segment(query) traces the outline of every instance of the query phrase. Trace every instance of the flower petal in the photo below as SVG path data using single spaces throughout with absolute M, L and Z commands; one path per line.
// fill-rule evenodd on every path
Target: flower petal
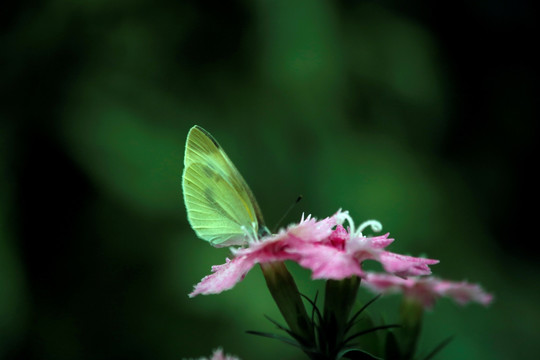
M 478 284 L 470 284 L 466 282 L 462 282 L 440 281 L 434 286 L 434 290 L 442 296 L 447 296 L 452 298 L 461 305 L 474 301 L 484 305 L 490 304 L 493 300 L 493 295 L 485 292 L 483 290 Z
M 297 261 L 300 265 L 311 270 L 313 279 L 330 279 L 339 280 L 354 275 L 362 276 L 363 272 L 359 262 L 352 256 L 346 252 L 324 244 L 298 243 L 293 248 L 299 255 Z
M 318 221 L 310 216 L 303 220 L 297 225 L 292 225 L 288 227 L 286 231 L 289 236 L 293 236 L 297 238 L 312 242 L 318 242 L 322 241 L 330 236 L 332 232 L 332 228 L 336 225 L 335 214 L 322 220 Z
M 331 232 L 332 222 L 330 217 L 318 223 L 315 219 L 309 218 L 296 225 L 291 226 L 286 230 L 280 231 L 280 233 L 266 237 L 258 242 L 251 243 L 249 247 L 236 250 L 232 249 L 235 258 L 232 260 L 227 259 L 225 264 L 211 267 L 213 274 L 206 276 L 200 283 L 196 285 L 194 291 L 188 295 L 191 297 L 201 294 L 216 294 L 230 289 L 245 277 L 247 273 L 256 263 L 264 263 L 288 260 L 297 260 L 298 256 L 296 252 L 290 250 L 291 244 L 299 241 L 305 242 L 298 237 L 306 238 L 312 241 L 319 241 L 323 238 L 329 236 Z
M 413 257 L 385 251 L 386 252 L 381 253 L 377 260 L 380 261 L 386 271 L 402 277 L 410 276 L 431 275 L 431 269 L 427 266 L 439 263 L 439 260 Z
M 371 243 L 372 247 L 383 249 L 392 243 L 395 240 L 392 238 L 388 238 L 389 234 L 390 233 L 385 233 L 387 234 L 375 237 L 368 238 Z
M 189 298 L 201 294 L 205 295 L 210 294 L 216 294 L 229 289 L 244 278 L 247 273 L 254 265 L 254 259 L 247 256 L 240 256 L 242 257 L 237 257 L 232 260 L 227 258 L 225 264 L 214 266 L 212 268 L 212 274 L 205 277 L 195 286 L 193 291 L 189 294 Z
M 478 284 L 470 284 L 466 282 L 454 282 L 433 277 L 429 277 L 409 278 L 405 279 L 388 274 L 367 273 L 364 278 L 363 285 L 377 292 L 388 293 L 402 292 L 404 296 L 416 299 L 427 308 L 431 308 L 437 299 L 443 296 L 449 297 L 455 300 L 459 304 L 463 305 L 469 302 L 476 302 L 487 306 L 493 299 L 493 295 L 486 293 Z
M 338 225 L 337 225 L 335 230 L 333 231 L 332 232 L 328 238 L 330 242 L 331 246 L 335 247 L 336 249 L 343 250 L 345 247 L 346 242 L 349 240 L 349 235 L 346 229 L 340 224 Z
M 210 360 L 240 360 L 238 357 L 230 355 L 225 355 L 222 349 L 220 348 L 219 348 L 215 350 Z

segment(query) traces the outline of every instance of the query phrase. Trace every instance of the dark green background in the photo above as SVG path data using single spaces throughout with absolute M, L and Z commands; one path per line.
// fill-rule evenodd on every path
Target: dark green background
M 396 240 L 390 250 L 441 259 L 433 271 L 441 277 L 479 282 L 496 297 L 489 309 L 474 305 L 462 308 L 444 299 L 426 316 L 422 348 L 427 349 L 451 334 L 457 337 L 437 359 L 531 359 L 540 352 L 539 325 L 538 255 L 531 247 L 537 240 L 535 156 L 538 118 L 533 74 L 539 64 L 532 54 L 538 40 L 531 35 L 535 19 L 526 1 L 307 1 L 70 1 L 15 1 L 1 10 L 0 207 L 0 359 L 177 359 L 207 355 L 218 346 L 245 359 L 303 359 L 297 351 L 274 341 L 245 334 L 245 330 L 274 331 L 262 314 L 280 319 L 257 267 L 229 293 L 187 299 L 192 286 L 228 255 L 227 249 L 215 249 L 197 238 L 187 223 L 181 192 L 183 148 L 189 127 L 198 123 L 218 139 L 251 186 L 271 227 L 299 193 L 306 197 L 285 221 L 297 221 L 303 211 L 322 218 L 341 208 L 349 210 L 358 223 L 375 217 Z M 312 296 L 321 283 L 310 281 L 308 272 L 291 265 L 302 291 Z M 397 296 L 379 301 L 380 316 L 393 321 Z

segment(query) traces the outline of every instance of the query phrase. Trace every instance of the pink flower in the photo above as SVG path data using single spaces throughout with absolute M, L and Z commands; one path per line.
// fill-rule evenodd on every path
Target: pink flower
M 348 213 L 339 211 L 332 217 L 337 224 L 336 228 L 328 237 L 316 242 L 297 242 L 290 251 L 297 252 L 299 256 L 297 261 L 300 265 L 313 271 L 312 278 L 317 279 L 323 278 L 338 280 L 355 275 L 363 278 L 364 274 L 361 265 L 364 260 L 374 260 L 380 262 L 386 271 L 401 276 L 429 275 L 431 271 L 427 265 L 438 264 L 439 260 L 411 257 L 390 252 L 383 250 L 395 240 L 388 237 L 388 233 L 384 235 L 375 237 L 365 237 L 361 232 L 369 226 L 375 231 L 379 231 L 383 228 L 378 222 L 373 220 L 367 221 L 360 225 L 359 229 L 355 230 L 354 224 Z M 345 221 L 349 222 L 349 232 L 342 225 Z
M 362 284 L 374 291 L 384 293 L 391 293 L 402 292 L 404 296 L 418 300 L 425 308 L 431 308 L 437 299 L 444 296 L 450 297 L 460 304 L 463 305 L 469 302 L 476 302 L 485 305 L 491 303 L 493 296 L 487 293 L 478 285 L 465 282 L 454 282 L 440 279 L 433 277 L 413 277 L 405 279 L 389 274 L 366 273 L 364 278 Z
M 188 295 L 192 297 L 201 294 L 216 294 L 231 288 L 237 283 L 242 280 L 252 267 L 259 263 L 284 261 L 289 260 L 298 261 L 300 254 L 290 251 L 294 244 L 312 241 L 317 242 L 330 236 L 332 228 L 335 224 L 330 218 L 317 222 L 315 219 L 308 216 L 306 219 L 302 219 L 299 224 L 289 226 L 286 230 L 282 230 L 277 234 L 268 236 L 263 238 L 259 241 L 250 243 L 248 248 L 233 249 L 234 260 L 227 259 L 225 264 L 212 267 L 212 274 L 205 277 L 200 283 L 195 286 L 194 291 Z
M 247 248 L 233 249 L 234 259 L 227 259 L 225 264 L 211 267 L 213 274 L 206 276 L 188 296 L 193 297 L 199 294 L 215 294 L 229 289 L 242 280 L 250 269 L 258 263 L 276 262 L 291 260 L 312 271 L 312 278 L 317 279 L 331 279 L 340 280 L 354 275 L 363 277 L 362 262 L 368 259 L 378 261 L 382 264 L 385 270 L 402 276 L 431 274 L 428 265 L 439 263 L 437 260 L 418 258 L 392 253 L 383 249 L 394 241 L 386 235 L 374 237 L 366 237 L 361 233 L 368 226 L 378 232 L 381 228 L 380 223 L 372 220 L 365 222 L 356 230 L 353 222 L 347 212 L 338 211 L 335 215 L 319 221 L 310 217 L 301 220 L 299 224 L 289 226 L 286 230 L 282 230 L 277 234 L 265 237 L 257 241 L 251 242 Z M 346 220 L 350 226 L 348 232 L 342 225 Z
M 211 358 L 202 357 L 196 360 L 241 360 L 237 357 L 233 356 L 224 354 L 222 349 L 220 348 L 217 349 L 213 351 L 215 352 L 213 353 Z

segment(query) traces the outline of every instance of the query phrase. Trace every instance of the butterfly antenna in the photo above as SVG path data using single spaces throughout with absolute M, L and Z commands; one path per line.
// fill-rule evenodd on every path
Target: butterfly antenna
M 275 226 L 272 231 L 272 233 L 275 233 L 277 230 L 279 226 L 283 221 L 285 218 L 298 203 L 302 200 L 303 196 L 301 195 L 299 195 L 293 204 L 292 203 L 282 216 Z

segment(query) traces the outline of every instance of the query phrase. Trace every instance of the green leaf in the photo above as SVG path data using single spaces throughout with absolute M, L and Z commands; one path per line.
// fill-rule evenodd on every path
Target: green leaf
M 392 332 L 388 332 L 386 337 L 385 350 L 385 359 L 388 360 L 397 360 L 401 359 L 401 354 L 397 340 L 395 334 Z
M 363 335 L 355 340 L 355 346 L 360 348 L 370 353 L 375 355 L 382 356 L 383 352 L 383 340 L 385 337 L 383 333 L 377 332 L 372 332 Z M 346 333 L 350 334 L 365 329 L 369 329 L 375 327 L 377 325 L 367 311 L 363 311 L 361 315 L 355 320 L 353 325 L 351 322 L 352 328 Z
M 348 332 L 357 322 L 356 320 L 360 314 L 362 314 L 364 310 L 368 307 L 374 302 L 381 297 L 382 294 L 379 294 L 369 301 L 352 316 L 347 325 L 346 332 Z
M 279 340 L 290 345 L 300 348 L 303 348 L 299 343 L 292 339 L 288 338 L 287 337 L 275 334 L 256 331 L 253 331 L 249 330 L 251 331 L 246 331 L 246 333 L 254 335 L 256 335 L 273 339 Z
M 400 327 L 400 325 L 394 324 L 390 325 L 384 325 L 378 326 L 365 330 L 356 333 L 350 336 L 346 339 L 344 343 L 346 344 L 352 340 L 363 335 L 376 331 L 381 330 L 398 327 Z
M 385 360 L 383 359 L 375 356 L 365 351 L 358 349 L 351 349 L 341 352 L 343 353 L 338 354 L 337 359 L 343 358 L 347 359 L 358 360 Z
M 429 360 L 431 359 L 444 348 L 453 340 L 454 336 L 450 336 L 444 340 L 431 351 L 424 359 L 425 360 Z

